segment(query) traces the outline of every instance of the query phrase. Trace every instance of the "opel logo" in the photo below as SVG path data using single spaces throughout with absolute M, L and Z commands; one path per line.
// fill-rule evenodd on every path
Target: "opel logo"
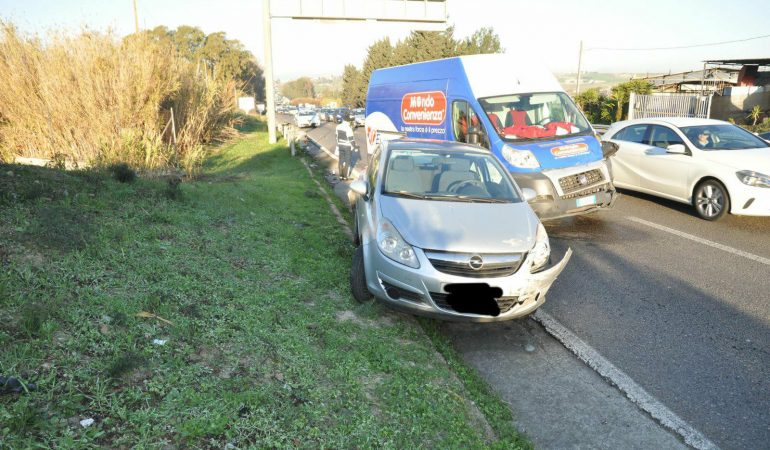
M 478 270 L 482 269 L 483 265 L 483 260 L 480 255 L 474 255 L 470 258 L 469 262 L 469 266 L 474 270 Z
M 579 184 L 584 186 L 585 185 L 588 183 L 588 179 L 586 175 L 585 174 L 581 174 L 578 176 L 578 180 Z

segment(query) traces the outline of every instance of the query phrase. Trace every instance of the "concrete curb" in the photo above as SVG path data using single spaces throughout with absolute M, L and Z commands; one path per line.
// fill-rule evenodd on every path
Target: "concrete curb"
M 307 140 L 311 142 L 335 160 L 339 160 L 339 157 L 332 152 L 327 149 L 313 138 L 306 134 Z M 361 177 L 362 173 L 354 167 L 352 171 L 352 179 L 357 179 Z

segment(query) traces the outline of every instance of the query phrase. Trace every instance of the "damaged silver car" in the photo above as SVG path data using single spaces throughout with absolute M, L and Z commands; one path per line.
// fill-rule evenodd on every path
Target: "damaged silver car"
M 508 320 L 528 315 L 544 303 L 547 291 L 568 262 L 571 250 L 556 264 L 551 264 L 549 240 L 545 229 L 526 201 L 536 194 L 527 188 L 522 192 L 496 158 L 485 149 L 461 144 L 429 140 L 398 139 L 384 142 L 373 153 L 365 178 L 354 181 L 350 187 L 356 193 L 354 241 L 357 245 L 350 274 L 351 291 L 356 300 L 363 302 L 375 297 L 397 308 L 416 314 L 444 319 L 483 322 Z

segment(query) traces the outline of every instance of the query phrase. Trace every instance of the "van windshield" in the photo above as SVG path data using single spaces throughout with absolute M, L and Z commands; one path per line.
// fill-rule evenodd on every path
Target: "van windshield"
M 506 141 L 536 140 L 585 134 L 591 132 L 591 127 L 569 96 L 561 92 L 547 93 L 519 94 L 482 98 L 478 100 L 480 104 L 499 136 Z

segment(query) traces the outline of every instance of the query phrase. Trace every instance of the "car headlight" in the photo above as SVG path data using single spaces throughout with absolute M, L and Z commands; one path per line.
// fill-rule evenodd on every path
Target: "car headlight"
M 388 220 L 383 219 L 378 226 L 377 235 L 377 243 L 380 250 L 385 256 L 397 262 L 413 268 L 419 268 L 420 266 L 413 248 L 405 241 L 393 225 Z
M 508 145 L 504 145 L 502 149 L 502 155 L 507 162 L 515 167 L 522 168 L 539 168 L 540 166 L 539 162 L 532 152 L 528 150 L 517 150 Z
M 745 184 L 750 186 L 770 188 L 770 176 L 765 175 L 754 171 L 745 170 L 736 172 L 736 174 L 740 181 Z
M 548 236 L 542 223 L 539 223 L 537 231 L 535 244 L 530 252 L 530 256 L 532 260 L 531 272 L 536 272 L 540 270 L 548 263 L 550 255 L 550 245 Z

